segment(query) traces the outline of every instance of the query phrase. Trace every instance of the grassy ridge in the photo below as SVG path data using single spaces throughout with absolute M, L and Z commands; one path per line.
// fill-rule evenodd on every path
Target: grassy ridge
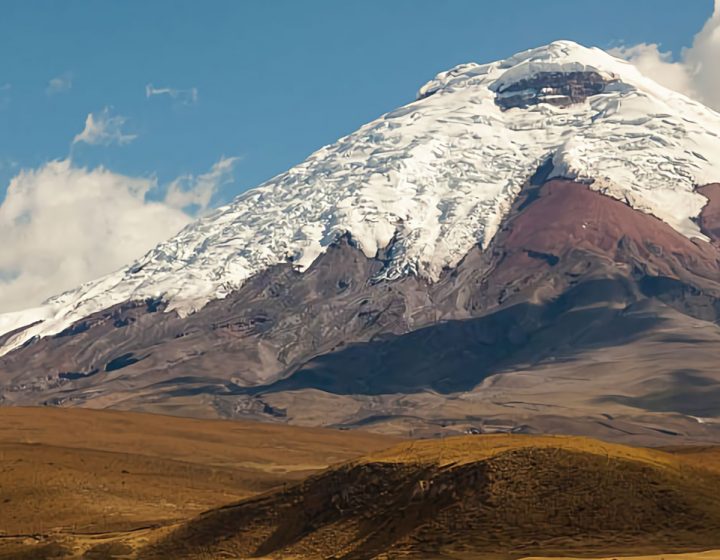
M 713 493 L 720 481 L 718 474 L 703 468 L 679 454 L 607 444 L 585 438 L 518 436 L 468 437 L 405 443 L 314 476 L 299 485 L 199 516 L 144 552 L 143 558 L 197 558 L 266 556 L 270 558 L 331 558 L 357 559 L 391 557 L 424 558 L 517 558 L 534 555 L 647 554 L 704 550 L 720 547 L 720 506 Z

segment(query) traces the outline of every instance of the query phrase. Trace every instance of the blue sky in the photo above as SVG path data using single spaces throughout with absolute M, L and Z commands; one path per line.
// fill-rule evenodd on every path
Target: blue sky
M 19 167 L 34 168 L 49 160 L 67 157 L 73 137 L 81 131 L 87 115 L 107 108 L 126 119 L 123 130 L 138 137 L 125 145 L 95 146 L 80 143 L 73 148 L 73 161 L 79 165 L 99 165 L 128 175 L 156 175 L 162 183 L 184 173 L 203 173 L 221 156 L 240 156 L 233 183 L 226 185 L 213 202 L 218 203 L 298 163 L 318 147 L 331 142 L 382 113 L 411 100 L 417 88 L 439 71 L 467 61 L 486 62 L 563 37 L 600 48 L 651 41 L 675 52 L 688 44 L 712 11 L 710 0 L 604 0 L 597 2 L 562 0 L 495 2 L 472 0 L 395 0 L 343 2 L 325 0 L 187 1 L 6 0 L 2 6 L 0 76 L 0 119 L 0 196 Z M 163 95 L 145 96 L 148 83 L 156 88 L 197 89 L 197 99 L 194 103 L 188 90 L 182 99 Z M 57 78 L 68 81 L 67 91 L 48 92 L 49 81 Z
M 388 111 L 412 101 L 418 88 L 438 73 L 463 62 L 488 62 L 562 38 L 601 48 L 632 47 L 621 53 L 648 75 L 715 108 L 720 108 L 720 44 L 715 40 L 720 24 L 720 2 L 708 0 L 513 0 L 508 2 L 479 0 L 4 0 L 0 5 L 0 291 L 0 313 L 37 305 L 46 298 L 127 265 L 207 210 L 304 160 L 307 155 Z

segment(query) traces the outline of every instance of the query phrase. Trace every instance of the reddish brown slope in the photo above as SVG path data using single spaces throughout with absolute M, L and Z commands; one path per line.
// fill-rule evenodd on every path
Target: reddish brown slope
M 704 233 L 716 243 L 720 242 L 720 183 L 716 183 L 707 185 L 698 189 L 699 192 L 709 200 L 703 209 L 700 216 L 699 223 Z
M 532 262 L 545 255 L 544 260 L 549 263 L 579 251 L 586 251 L 619 262 L 630 264 L 641 260 L 647 267 L 646 272 L 682 279 L 689 273 L 715 281 L 720 280 L 720 251 L 715 247 L 698 239 L 689 239 L 655 217 L 635 210 L 624 203 L 591 190 L 587 186 L 565 180 L 554 180 L 545 184 L 539 191 L 536 198 L 517 214 L 509 223 L 507 232 L 500 241 L 502 249 L 511 254 L 517 265 L 532 266 Z M 707 223 L 712 223 L 713 217 L 720 218 L 720 196 L 717 202 L 717 215 L 708 212 Z

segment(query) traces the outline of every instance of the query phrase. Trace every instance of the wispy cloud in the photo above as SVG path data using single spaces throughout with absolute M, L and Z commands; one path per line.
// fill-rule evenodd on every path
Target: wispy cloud
M 71 90 L 73 85 L 72 78 L 72 73 L 66 72 L 59 76 L 50 79 L 45 90 L 46 94 L 50 96 L 53 95 L 67 92 Z
M 164 202 L 171 207 L 187 211 L 204 212 L 209 206 L 213 196 L 220 187 L 233 181 L 234 166 L 242 158 L 236 157 L 221 157 L 208 172 L 197 176 L 187 175 L 179 177 L 168 185 Z
M 154 87 L 153 84 L 147 84 L 145 89 L 147 98 L 150 98 L 154 96 L 167 96 L 180 103 L 187 105 L 198 103 L 198 89 L 194 87 L 189 89 L 178 89 L 166 87 L 158 88 Z
M 121 145 L 129 143 L 136 139 L 137 135 L 124 133 L 122 129 L 128 119 L 120 115 L 112 115 L 110 107 L 105 107 L 101 112 L 88 114 L 83 131 L 75 136 L 73 140 L 73 145 L 81 142 L 93 145 L 107 145 L 116 144 Z
M 665 86 L 690 96 L 715 109 L 720 111 L 720 66 L 717 62 L 720 58 L 720 0 L 715 0 L 714 11 L 712 15 L 706 22 L 702 30 L 695 36 L 691 47 L 684 49 L 676 60 L 670 52 L 663 52 L 658 44 L 645 43 L 613 49 L 610 53 L 624 58 L 634 64 L 647 76 Z

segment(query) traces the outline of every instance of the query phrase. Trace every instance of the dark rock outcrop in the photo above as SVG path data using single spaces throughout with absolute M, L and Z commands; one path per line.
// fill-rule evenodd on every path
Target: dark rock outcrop
M 615 81 L 593 71 L 579 71 L 577 72 L 539 72 L 531 77 L 517 81 L 501 89 L 496 92 L 496 103 L 504 110 L 515 108 L 526 108 L 543 102 L 562 107 L 581 102 L 588 97 L 602 93 L 608 84 Z

